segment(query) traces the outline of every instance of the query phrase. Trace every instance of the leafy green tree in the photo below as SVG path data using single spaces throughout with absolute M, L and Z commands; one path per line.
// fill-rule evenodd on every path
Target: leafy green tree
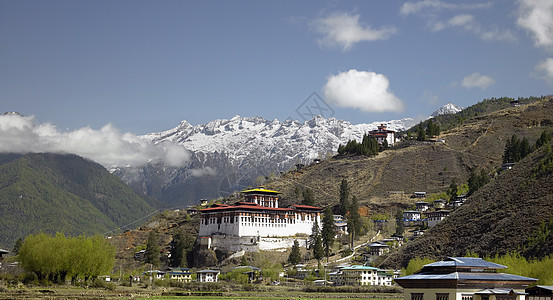
M 334 217 L 330 206 L 325 208 L 323 215 L 323 227 L 321 232 L 322 238 L 322 242 L 325 254 L 327 258 L 327 263 L 331 252 L 332 247 L 334 243 L 335 238 Z
M 158 235 L 152 229 L 148 235 L 148 236 L 145 253 L 145 262 L 148 263 L 153 264 L 151 265 L 156 266 L 159 264 L 160 260 L 160 248 L 158 240 Z
M 312 228 L 312 233 L 310 236 L 310 246 L 313 252 L 313 257 L 318 260 L 319 263 L 324 256 L 324 252 L 322 244 L 321 232 L 319 226 L 318 222 L 315 220 L 315 221 Z
M 74 238 L 67 237 L 62 233 L 58 233 L 54 236 L 50 236 L 44 233 L 40 233 L 35 235 L 32 234 L 26 237 L 20 249 L 19 256 L 19 260 L 23 268 L 28 271 L 36 274 L 39 280 L 48 280 L 54 282 L 64 282 L 66 276 L 71 276 L 73 282 L 79 277 L 87 281 L 100 275 L 109 273 L 112 270 L 115 258 L 115 248 L 101 236 L 87 237 L 82 236 Z
M 292 245 L 290 256 L 289 254 L 288 261 L 293 265 L 294 265 L 298 264 L 301 260 L 301 255 L 300 248 L 299 244 L 297 240 L 294 240 L 293 247 Z
M 315 200 L 313 192 L 309 188 L 305 188 L 302 193 L 303 199 L 302 203 L 303 205 L 307 205 L 314 206 L 315 204 Z
M 469 190 L 468 194 L 471 195 L 479 189 L 489 182 L 489 177 L 485 169 L 481 169 L 480 174 L 476 174 L 478 173 L 473 169 L 472 168 L 469 175 L 468 184 Z
M 349 209 L 349 192 L 350 194 L 348 182 L 346 179 L 343 179 L 340 186 L 340 202 L 339 200 L 340 211 L 343 216 L 346 216 Z

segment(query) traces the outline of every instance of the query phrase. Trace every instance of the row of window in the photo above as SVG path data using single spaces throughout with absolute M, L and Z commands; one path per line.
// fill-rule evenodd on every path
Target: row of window
M 436 293 L 435 296 L 436 298 L 434 299 L 439 300 L 448 300 L 449 298 L 449 294 L 447 293 Z M 422 293 L 411 293 L 411 300 L 423 300 L 424 296 L 424 294 Z M 473 300 L 473 295 L 471 294 L 463 294 L 462 296 L 462 300 Z

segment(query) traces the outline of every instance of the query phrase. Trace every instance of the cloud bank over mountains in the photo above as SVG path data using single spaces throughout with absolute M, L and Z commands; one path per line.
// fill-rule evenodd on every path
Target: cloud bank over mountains
M 170 142 L 154 145 L 133 134 L 127 133 L 122 133 L 110 124 L 105 125 L 100 130 L 95 130 L 89 127 L 85 127 L 72 131 L 66 132 L 58 130 L 55 126 L 49 123 L 36 124 L 33 116 L 25 116 L 15 113 L 0 115 L 0 152 L 9 153 L 28 153 L 47 152 L 76 154 L 99 163 L 106 167 L 118 165 L 125 166 L 138 166 L 149 162 L 162 161 L 167 165 L 177 167 L 185 165 L 190 157 L 190 153 L 183 147 Z

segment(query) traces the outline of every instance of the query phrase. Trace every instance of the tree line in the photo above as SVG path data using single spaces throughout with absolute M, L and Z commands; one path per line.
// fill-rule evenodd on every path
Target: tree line
M 22 267 L 27 271 L 34 273 L 40 281 L 48 280 L 57 283 L 63 283 L 69 276 L 73 284 L 79 278 L 86 280 L 93 279 L 101 275 L 109 274 L 113 267 L 115 259 L 115 247 L 101 236 L 86 237 L 82 236 L 76 237 L 66 237 L 62 232 L 52 236 L 43 233 L 28 235 L 21 245 L 19 249 L 18 257 Z
M 388 144 L 386 140 L 383 142 L 382 146 L 378 144 L 375 138 L 367 134 L 364 133 L 361 144 L 354 139 L 347 142 L 346 145 L 338 145 L 338 154 L 342 155 L 346 154 L 350 154 L 370 156 L 377 155 L 381 149 L 384 149 L 388 147 Z

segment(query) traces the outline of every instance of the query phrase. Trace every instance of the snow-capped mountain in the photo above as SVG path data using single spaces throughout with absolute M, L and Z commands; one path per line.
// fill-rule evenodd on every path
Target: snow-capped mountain
M 364 134 L 382 124 L 395 131 L 404 130 L 415 124 L 414 120 L 409 118 L 384 122 L 354 125 L 349 122 L 332 118 L 327 119 L 319 116 L 305 122 L 268 120 L 258 117 L 242 117 L 236 116 L 230 119 L 218 119 L 205 124 L 194 126 L 183 120 L 177 127 L 163 132 L 147 134 L 140 137 L 154 144 L 172 142 L 183 146 L 191 152 L 187 166 L 178 168 L 166 166 L 160 163 L 136 169 L 121 169 L 115 172 L 131 185 L 145 194 L 161 199 L 170 204 L 181 206 L 196 202 L 201 198 L 212 198 L 227 194 L 238 189 L 254 185 L 256 178 L 288 170 L 298 163 L 309 163 L 316 158 L 323 158 L 328 154 L 335 154 L 339 144 L 344 144 L 353 139 L 361 140 Z
M 433 117 L 440 115 L 449 114 L 454 114 L 461 111 L 463 108 L 460 107 L 450 102 L 445 105 L 441 107 L 430 115 Z

